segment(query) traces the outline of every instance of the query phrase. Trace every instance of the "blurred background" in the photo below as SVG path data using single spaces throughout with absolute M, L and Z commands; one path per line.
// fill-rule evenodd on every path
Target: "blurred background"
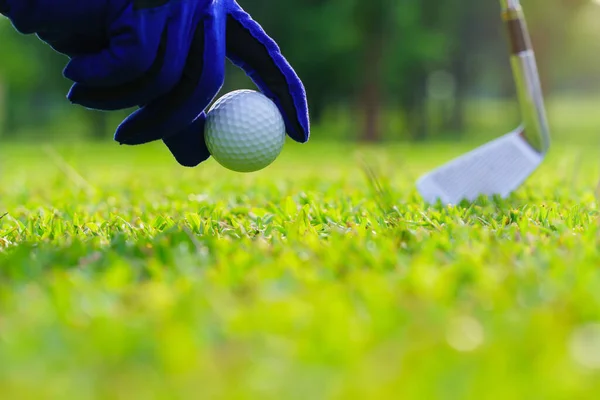
M 310 105 L 314 140 L 382 142 L 387 141 L 478 141 L 501 135 L 515 127 L 519 119 L 508 55 L 508 48 L 498 1 L 466 0 L 238 0 L 277 42 L 306 85 Z M 600 0 L 522 0 L 536 53 L 554 139 L 585 144 L 597 141 L 600 130 Z M 18 35 L 7 20 L 0 19 L 0 141 L 50 140 L 110 140 L 117 125 L 130 111 L 114 113 L 94 112 L 70 105 L 65 97 L 70 84 L 61 73 L 66 61 L 34 37 Z M 241 71 L 230 65 L 223 92 L 253 86 Z

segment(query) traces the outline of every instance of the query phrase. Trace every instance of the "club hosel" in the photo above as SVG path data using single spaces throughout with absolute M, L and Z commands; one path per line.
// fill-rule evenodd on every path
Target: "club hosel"
M 531 146 L 541 153 L 547 152 L 549 145 L 549 131 L 544 102 L 533 52 L 530 50 L 511 57 L 511 62 L 516 88 L 516 93 L 519 101 L 520 111 L 523 128 L 523 134 Z
M 531 145 L 538 151 L 544 153 L 548 151 L 550 145 L 549 130 L 545 109 L 544 101 L 532 43 L 529 34 L 523 11 L 518 0 L 501 0 L 503 8 L 502 16 L 506 27 L 510 45 L 511 61 L 517 94 L 519 101 L 524 130 L 523 134 Z

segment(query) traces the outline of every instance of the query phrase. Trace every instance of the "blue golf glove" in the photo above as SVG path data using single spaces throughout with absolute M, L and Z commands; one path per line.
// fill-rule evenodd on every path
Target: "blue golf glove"
M 65 77 L 75 82 L 68 95 L 70 101 L 88 108 L 107 111 L 138 107 L 117 129 L 115 140 L 121 144 L 136 145 L 162 139 L 180 164 L 193 167 L 210 157 L 203 138 L 206 109 L 223 86 L 226 58 L 245 71 L 261 92 L 274 101 L 284 118 L 288 135 L 297 142 L 303 143 L 309 140 L 309 115 L 303 84 L 281 53 L 277 45 L 249 15 L 233 0 L 0 0 L 0 12 L 10 19 L 17 30 L 25 34 L 36 34 L 54 49 L 70 58 L 64 72 Z

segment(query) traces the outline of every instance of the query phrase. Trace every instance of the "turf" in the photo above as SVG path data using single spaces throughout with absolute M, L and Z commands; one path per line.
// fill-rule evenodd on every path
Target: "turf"
M 5 399 L 163 399 L 186 398 L 245 399 L 575 399 L 594 398 L 600 389 L 600 230 L 596 186 L 598 179 L 597 155 L 590 149 L 561 146 L 522 189 L 506 200 L 494 199 L 449 208 L 423 204 L 413 186 L 414 179 L 429 168 L 465 150 L 468 146 L 407 146 L 355 147 L 315 143 L 303 146 L 290 144 L 278 162 L 263 172 L 243 175 L 227 172 L 211 161 L 196 170 L 179 168 L 158 144 L 137 148 L 92 144 L 66 146 L 2 146 L 0 189 L 0 267 L 0 392 Z

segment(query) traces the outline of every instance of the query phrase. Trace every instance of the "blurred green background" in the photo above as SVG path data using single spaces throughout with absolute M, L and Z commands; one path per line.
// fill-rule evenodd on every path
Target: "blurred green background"
M 500 16 L 499 1 L 463 0 L 411 0 L 405 1 L 363 0 L 239 0 L 277 42 L 306 85 L 310 106 L 314 140 L 387 141 L 450 141 L 484 140 L 512 130 L 519 120 L 507 50 L 507 42 Z M 554 140 L 584 144 L 595 143 L 600 124 L 600 7 L 598 0 L 522 0 L 536 52 Z M 61 74 L 66 61 L 34 37 L 18 35 L 7 20 L 1 19 L 0 28 L 0 140 L 111 140 L 116 125 L 130 112 L 100 113 L 70 105 L 65 96 L 70 84 Z M 240 70 L 228 64 L 227 80 L 222 92 L 254 86 Z

